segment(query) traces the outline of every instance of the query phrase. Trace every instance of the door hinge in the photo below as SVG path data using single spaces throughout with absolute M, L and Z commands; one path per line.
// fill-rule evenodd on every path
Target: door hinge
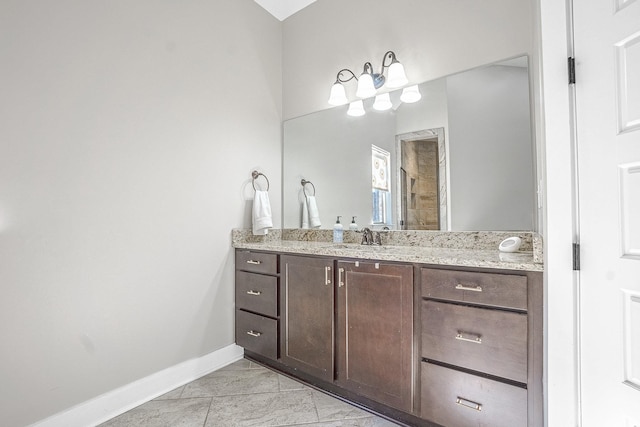
M 578 243 L 573 243 L 573 270 L 575 271 L 579 271 L 580 269 L 580 244 Z
M 569 56 L 568 61 L 568 72 L 569 84 L 575 84 L 576 82 L 575 58 Z

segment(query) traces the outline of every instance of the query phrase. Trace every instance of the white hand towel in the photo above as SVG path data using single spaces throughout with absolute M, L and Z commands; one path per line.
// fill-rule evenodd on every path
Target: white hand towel
M 302 215 L 301 228 L 304 229 L 309 229 L 309 215 L 307 202 L 305 197 L 305 201 L 302 202 Z
M 267 235 L 269 228 L 273 227 L 270 204 L 267 191 L 256 191 L 253 204 L 253 213 L 252 217 L 253 227 L 253 235 Z
M 309 218 L 310 228 L 319 228 L 321 225 L 320 218 L 317 205 L 315 196 L 307 196 Z

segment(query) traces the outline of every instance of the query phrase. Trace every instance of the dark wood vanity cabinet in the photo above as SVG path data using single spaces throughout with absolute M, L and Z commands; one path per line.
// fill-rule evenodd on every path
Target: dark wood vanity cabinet
M 533 273 L 516 274 L 461 271 L 422 267 L 421 272 L 421 416 L 446 426 L 542 426 L 542 420 L 542 346 L 542 318 L 541 275 Z
M 408 426 L 443 426 L 447 427 L 486 426 L 518 426 L 541 427 L 543 422 L 542 377 L 542 273 L 437 266 L 364 260 L 337 260 L 330 257 L 259 252 L 238 249 L 236 253 L 236 343 L 245 348 L 247 356 L 337 395 L 365 406 Z
M 273 360 L 278 360 L 279 324 L 279 316 L 278 295 L 279 287 L 278 254 L 264 253 L 245 250 L 236 250 L 235 296 L 236 306 L 236 323 L 235 327 L 236 343 L 244 348 Z
M 334 309 L 333 260 L 324 258 L 287 255 L 281 255 L 282 282 L 281 293 L 282 320 L 281 327 L 281 362 L 293 368 L 312 375 L 327 381 L 333 381 L 334 373 Z
M 371 399 L 408 412 L 412 411 L 413 283 L 413 267 L 408 265 L 373 262 L 355 262 L 339 261 L 338 265 L 337 293 L 336 372 L 336 383 L 340 386 Z

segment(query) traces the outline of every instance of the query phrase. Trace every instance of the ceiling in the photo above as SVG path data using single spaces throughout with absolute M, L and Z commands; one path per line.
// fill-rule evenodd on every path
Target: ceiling
M 265 9 L 275 17 L 281 21 L 283 20 L 316 1 L 317 0 L 256 0 L 254 1 Z

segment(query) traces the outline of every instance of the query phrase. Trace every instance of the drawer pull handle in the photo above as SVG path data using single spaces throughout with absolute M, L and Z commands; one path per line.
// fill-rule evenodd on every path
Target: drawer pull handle
M 467 291 L 482 292 L 482 288 L 481 286 L 471 287 L 465 286 L 461 284 L 457 284 L 459 285 L 456 285 L 455 289 L 460 290 Z
M 248 290 L 246 293 L 249 295 L 257 296 L 261 295 L 261 291 Z
M 256 332 L 252 330 L 248 331 L 247 330 L 247 335 L 249 335 L 255 337 L 260 337 L 261 335 L 261 333 L 260 332 Z
M 339 277 L 338 275 L 339 283 L 339 287 L 343 287 L 344 286 L 344 282 L 342 276 L 345 270 L 343 269 L 345 268 L 339 268 Z
M 331 271 L 331 267 L 330 266 L 326 266 L 325 269 L 325 285 L 330 285 L 331 283 L 330 275 L 329 275 Z
M 261 261 L 257 260 L 247 260 L 246 262 L 247 264 L 260 265 L 261 263 Z
M 482 404 L 468 400 L 458 396 L 456 400 L 456 404 L 478 411 L 482 411 Z
M 458 331 L 457 336 L 456 334 L 455 339 L 463 341 L 479 344 L 483 343 L 480 335 L 466 333 L 461 331 Z

